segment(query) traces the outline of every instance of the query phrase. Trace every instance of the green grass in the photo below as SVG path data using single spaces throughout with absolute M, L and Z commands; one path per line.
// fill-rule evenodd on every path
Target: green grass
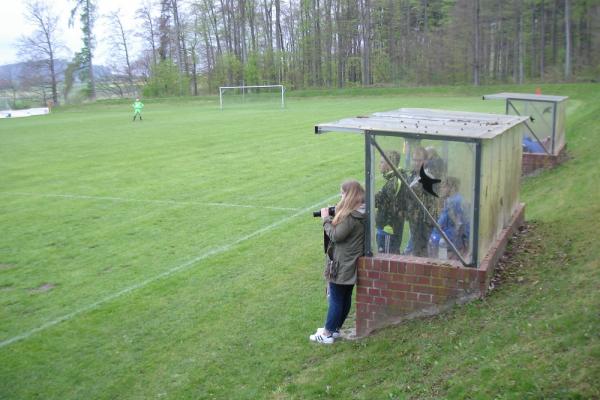
M 600 220 L 599 201 L 600 96 L 597 85 L 543 85 L 544 93 L 570 96 L 567 125 L 570 160 L 561 167 L 524 180 L 521 198 L 527 203 L 526 218 L 534 222 L 514 260 L 516 274 L 489 297 L 433 318 L 408 322 L 379 332 L 364 340 L 320 347 L 309 344 L 307 336 L 321 325 L 326 308 L 321 277 L 320 225 L 309 213 L 338 192 L 339 182 L 348 177 L 363 178 L 363 140 L 359 135 L 313 135 L 313 125 L 343 117 L 402 107 L 422 107 L 503 112 L 503 103 L 479 100 L 481 94 L 502 91 L 534 91 L 532 87 L 437 88 L 339 92 L 297 93 L 288 97 L 286 110 L 256 105 L 219 110 L 216 98 L 145 101 L 144 122 L 131 122 L 130 105 L 112 102 L 60 109 L 48 116 L 0 121 L 0 342 L 15 340 L 0 347 L 0 399 L 44 398 L 146 399 L 150 398 L 289 399 L 328 398 L 384 399 L 459 398 L 600 398 L 599 249 L 596 228 Z

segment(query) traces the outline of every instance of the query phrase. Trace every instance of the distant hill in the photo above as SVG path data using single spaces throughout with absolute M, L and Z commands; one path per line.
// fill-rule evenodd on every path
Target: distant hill
M 12 64 L 0 65 L 0 81 L 14 81 L 18 84 L 27 70 L 28 62 L 21 62 Z M 58 80 L 61 81 L 64 79 L 64 72 L 66 69 L 69 62 L 68 60 L 61 59 L 57 59 L 55 63 L 55 67 L 58 74 Z M 94 71 L 97 76 L 104 76 L 111 75 L 112 73 L 111 69 L 102 65 L 94 65 Z

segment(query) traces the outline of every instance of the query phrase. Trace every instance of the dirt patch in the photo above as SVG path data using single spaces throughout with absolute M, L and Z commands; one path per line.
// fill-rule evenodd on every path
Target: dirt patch
M 535 222 L 527 222 L 517 230 L 511 237 L 504 253 L 498 262 L 495 269 L 494 274 L 490 282 L 489 290 L 491 291 L 498 288 L 504 284 L 510 282 L 515 282 L 519 283 L 524 281 L 525 275 L 523 259 L 523 255 L 530 253 L 538 253 L 542 251 L 540 241 L 535 239 Z
M 16 267 L 16 265 L 12 264 L 8 264 L 0 263 L 0 271 L 2 270 L 6 270 L 11 269 Z
M 55 288 L 56 286 L 55 284 L 49 283 L 45 283 L 36 288 L 29 289 L 30 292 L 35 293 L 42 293 L 47 292 Z
M 0 291 L 9 291 L 14 289 L 13 285 L 11 284 L 7 284 L 5 285 L 0 285 Z

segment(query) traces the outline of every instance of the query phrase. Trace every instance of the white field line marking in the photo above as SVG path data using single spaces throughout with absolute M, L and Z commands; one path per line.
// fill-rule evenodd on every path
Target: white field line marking
M 296 217 L 306 213 L 323 204 L 339 196 L 339 194 L 336 194 L 315 204 L 301 210 L 289 216 L 240 238 L 229 244 L 215 248 L 203 254 L 197 256 L 183 263 L 157 275 L 128 287 L 81 308 L 43 324 L 26 332 L 0 342 L 0 348 L 7 346 L 18 341 L 26 339 L 36 333 L 73 318 L 80 314 L 94 309 L 106 303 L 138 289 L 140 289 L 160 279 L 168 277 L 176 273 L 187 269 L 197 263 L 210 257 L 227 251 L 238 244 L 271 230 L 283 224 Z
M 61 194 L 41 194 L 21 192 L 0 192 L 0 194 L 7 195 L 38 197 L 47 197 L 73 199 L 98 200 L 105 200 L 123 202 L 132 202 L 149 203 L 162 204 L 185 205 L 213 206 L 218 207 L 230 207 L 245 208 L 266 209 L 290 211 L 295 211 L 299 208 L 280 207 L 272 206 L 259 206 L 238 204 L 226 203 L 218 203 L 210 202 L 206 203 L 202 202 L 168 200 L 153 200 L 137 199 L 114 197 L 96 196 Z

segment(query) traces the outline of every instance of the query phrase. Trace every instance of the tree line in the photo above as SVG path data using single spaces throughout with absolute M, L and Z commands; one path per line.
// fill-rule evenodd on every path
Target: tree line
M 113 46 L 113 74 L 104 84 L 123 95 L 129 94 L 124 88 L 143 89 L 145 95 L 156 96 L 213 93 L 222 85 L 284 84 L 289 88 L 341 88 L 354 86 L 391 85 L 474 84 L 568 81 L 577 78 L 596 79 L 600 74 L 600 0 L 186 0 L 159 0 L 143 2 L 137 11 L 137 27 L 126 27 L 116 12 L 107 17 L 113 33 L 109 39 Z M 63 91 L 68 91 L 76 74 L 87 83 L 85 95 L 94 99 L 96 92 L 93 58 L 97 0 L 73 0 L 72 20 L 78 14 L 81 21 L 83 45 L 65 72 Z M 60 45 L 57 38 L 52 39 L 56 17 L 42 0 L 29 0 L 28 20 L 38 27 L 33 40 L 41 44 L 32 52 L 30 37 L 22 39 L 23 56 L 47 66 L 47 75 L 52 77 L 52 50 Z M 131 54 L 131 41 L 133 28 L 144 44 L 140 54 Z M 54 77 L 50 80 L 54 102 L 59 101 Z

